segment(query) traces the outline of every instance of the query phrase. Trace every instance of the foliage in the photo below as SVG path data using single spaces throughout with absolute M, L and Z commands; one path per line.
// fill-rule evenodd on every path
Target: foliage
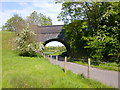
M 58 17 L 59 19 L 64 21 L 66 25 L 65 30 L 66 28 L 66 37 L 70 39 L 69 42 L 71 46 L 72 49 L 76 48 L 75 52 L 78 48 L 82 48 L 82 47 L 87 48 L 89 48 L 89 52 L 87 52 L 92 59 L 92 60 L 101 61 L 106 61 L 112 62 L 114 61 L 119 62 L 120 54 L 120 23 L 119 25 L 120 19 L 120 2 L 66 2 L 62 4 L 62 10 Z M 85 42 L 84 44 L 82 43 L 81 43 L 83 46 L 81 47 L 80 43 L 78 44 L 75 44 L 83 40 L 86 41 Z M 82 23 L 76 22 L 76 20 L 81 21 L 82 21 Z M 82 53 L 84 51 L 80 50 L 82 51 L 78 50 Z M 82 31 L 82 35 L 80 31 L 80 29 Z M 74 53 L 77 54 L 77 53 L 78 52 Z M 84 27 L 86 28 L 81 28 Z M 95 63 L 98 64 L 100 63 Z M 75 25 L 76 23 L 76 27 Z M 83 24 L 84 23 L 86 24 Z
M 42 43 L 38 42 L 40 43 L 34 41 L 35 39 L 34 38 L 35 34 L 32 30 L 31 31 L 29 27 L 26 27 L 19 35 L 17 38 L 16 42 L 17 44 L 17 49 L 19 53 L 19 55 L 26 56 L 36 56 L 38 51 L 42 51 L 43 50 L 43 46 Z
M 113 62 L 115 63 L 101 63 L 98 65 L 91 64 L 91 67 L 105 70 L 118 71 L 120 72 L 120 69 L 117 63 Z M 83 62 L 79 61 L 72 61 L 75 63 L 83 65 L 88 66 L 88 63 Z
M 15 15 L 9 19 L 7 21 L 3 27 L 2 25 L 2 30 L 14 31 L 18 31 L 22 29 L 23 29 L 24 25 L 25 22 L 23 18 L 16 14 L 17 15 Z
M 76 20 L 71 23 L 65 26 L 65 31 L 66 29 L 65 35 L 68 40 L 69 43 L 72 51 L 71 53 L 72 57 L 76 57 L 74 56 L 79 55 L 79 57 L 84 57 L 86 53 L 87 49 L 83 47 L 86 45 L 86 40 L 84 39 L 86 36 L 88 32 L 86 29 L 87 28 L 86 24 L 87 23 L 79 20 Z M 81 52 L 83 53 L 80 53 Z M 80 54 L 77 54 L 78 53 Z
M 120 18 L 119 14 L 120 12 L 118 9 L 118 8 L 120 4 L 120 2 L 118 3 L 109 3 L 105 4 L 103 3 L 101 8 L 103 8 L 103 5 L 105 10 L 101 11 L 103 12 L 100 17 L 96 19 L 98 22 L 98 27 L 95 29 L 97 29 L 92 38 L 88 43 L 89 47 L 89 48 L 93 49 L 91 51 L 91 55 L 95 61 L 97 59 L 100 60 L 108 61 L 112 62 L 114 61 L 119 62 L 119 60 L 118 60 L 120 56 L 120 42 L 119 38 L 120 32 L 120 24 L 117 22 L 120 22 L 119 18 Z M 112 59 L 113 58 L 115 59 Z
M 58 18 L 59 22 L 60 20 L 64 21 L 65 24 L 71 23 L 72 21 L 77 20 L 81 20 L 83 15 L 81 14 L 84 14 L 80 12 L 82 12 L 82 8 L 81 7 L 83 3 L 81 2 L 66 2 L 62 4 L 62 9 L 60 10 L 62 10 L 60 14 L 59 13 Z
M 27 17 L 27 22 L 31 24 L 42 26 L 52 25 L 52 19 L 49 17 L 47 17 L 41 13 L 36 13 L 38 12 L 34 11 L 30 14 L 31 15 Z

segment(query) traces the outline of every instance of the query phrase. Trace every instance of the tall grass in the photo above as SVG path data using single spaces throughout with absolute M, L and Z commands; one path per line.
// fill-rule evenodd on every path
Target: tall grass
M 70 71 L 69 71 L 66 73 L 64 73 L 63 69 L 58 66 L 51 64 L 50 64 L 48 60 L 42 57 L 41 58 L 37 57 L 24 57 L 18 56 L 15 52 L 11 50 L 13 45 L 12 44 L 13 41 L 11 41 L 10 45 L 8 44 L 7 44 L 9 40 L 12 40 L 14 39 L 14 32 L 13 35 L 9 32 L 4 32 L 3 35 L 3 43 L 2 64 L 2 69 L 3 71 L 2 76 L 3 74 L 2 83 L 2 87 L 5 88 L 107 88 L 109 87 L 99 82 L 92 80 L 84 78 L 83 76 L 74 74 Z
M 14 32 L 6 31 L 1 31 L 2 35 L 2 49 L 4 50 L 8 50 L 15 49 L 15 41 L 16 37 L 15 39 L 16 35 Z

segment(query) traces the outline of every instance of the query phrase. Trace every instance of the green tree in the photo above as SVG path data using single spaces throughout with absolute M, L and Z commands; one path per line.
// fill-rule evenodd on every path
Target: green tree
M 34 11 L 30 14 L 31 15 L 27 17 L 27 19 L 28 23 L 36 25 L 43 26 L 52 25 L 52 19 L 49 17 L 47 17 L 41 13 L 36 13 L 38 12 Z
M 18 31 L 22 29 L 23 29 L 23 28 L 25 24 L 25 22 L 23 18 L 16 14 L 17 15 L 15 15 L 8 20 L 7 21 L 3 27 L 2 25 L 2 30 L 16 31 Z
M 62 9 L 60 10 L 62 10 L 58 16 L 58 20 L 61 21 L 61 20 L 64 21 L 65 24 L 68 24 L 75 20 L 83 20 L 85 17 L 84 13 L 85 15 L 83 8 L 84 10 L 83 5 L 86 3 L 82 2 L 66 2 L 62 4 Z
M 103 6 L 107 6 L 102 10 L 101 16 L 100 17 L 96 19 L 98 21 L 97 30 L 94 34 L 95 35 L 93 36 L 97 38 L 93 38 L 89 41 L 90 47 L 92 49 L 91 56 L 97 59 L 107 61 L 114 61 L 118 62 L 120 57 L 120 37 L 119 39 L 120 33 L 120 23 L 119 25 L 120 19 L 120 12 L 119 5 L 120 7 L 120 2 L 115 3 L 117 2 L 112 3 L 114 2 L 108 2 L 110 3 L 105 3 L 105 5 L 103 5 L 102 6 L 103 9 Z M 97 44 L 95 47 L 95 43 Z
M 71 50 L 72 51 L 71 54 L 72 57 L 77 57 L 84 58 L 85 57 L 87 53 L 86 54 L 87 50 L 87 49 L 83 47 L 85 46 L 87 42 L 86 43 L 85 37 L 86 37 L 88 32 L 86 28 L 87 28 L 86 23 L 86 22 L 80 20 L 76 20 L 71 23 L 65 26 L 65 31 L 66 29 L 65 35 L 68 40 L 69 44 L 70 44 Z
M 66 28 L 66 36 L 67 38 L 71 38 L 69 41 L 70 44 L 72 48 L 76 48 L 81 47 L 79 44 L 75 44 L 78 42 L 83 38 L 87 43 L 87 45 L 85 44 L 83 44 L 85 49 L 86 47 L 90 49 L 89 55 L 95 60 L 116 61 L 115 60 L 118 61 L 118 59 L 120 56 L 120 35 L 120 23 L 119 25 L 120 19 L 120 11 L 119 6 L 120 8 L 120 2 L 90 2 L 92 3 L 86 2 L 66 2 L 62 4 L 62 10 L 58 17 L 59 19 L 64 21 L 66 25 L 65 30 Z M 86 30 L 82 29 L 82 33 L 88 32 L 85 35 L 83 33 L 82 37 L 79 35 L 80 33 L 81 32 L 77 32 L 76 29 L 80 30 L 79 27 L 87 27 Z M 76 23 L 77 26 L 73 25 L 75 24 L 74 21 L 76 20 L 81 20 L 86 23 L 84 24 L 77 22 Z M 114 60 L 111 60 L 113 58 L 114 56 Z M 73 33 L 70 35 L 68 34 Z

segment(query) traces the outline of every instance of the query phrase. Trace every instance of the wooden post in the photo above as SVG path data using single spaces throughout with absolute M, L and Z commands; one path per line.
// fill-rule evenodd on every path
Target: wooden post
M 88 78 L 90 78 L 90 58 L 88 58 Z
M 56 55 L 56 61 L 58 61 L 58 55 Z
M 52 55 L 50 55 L 50 63 L 52 63 Z
M 67 62 L 67 57 L 65 55 L 64 66 L 64 70 L 66 74 L 67 68 L 67 64 L 66 66 Z

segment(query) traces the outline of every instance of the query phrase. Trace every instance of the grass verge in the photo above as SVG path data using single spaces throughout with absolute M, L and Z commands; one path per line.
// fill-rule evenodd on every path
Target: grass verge
M 69 71 L 66 73 L 58 66 L 51 64 L 50 64 L 48 60 L 42 57 L 43 58 L 35 57 L 34 58 L 28 57 L 21 57 L 16 54 L 16 53 L 9 51 L 4 50 L 3 53 L 3 69 L 2 67 L 3 73 L 3 79 L 2 86 L 4 88 L 107 88 L 109 87 L 101 83 L 94 80 L 88 79 L 85 78 L 79 75 L 73 74 L 73 73 Z
M 102 69 L 105 70 L 118 71 L 120 72 L 120 68 L 119 67 L 118 69 L 119 65 L 115 63 L 102 63 L 98 65 L 91 65 L 91 67 L 96 68 Z M 73 61 L 73 63 L 75 63 L 83 65 L 88 66 L 88 65 L 89 64 L 78 61 Z

